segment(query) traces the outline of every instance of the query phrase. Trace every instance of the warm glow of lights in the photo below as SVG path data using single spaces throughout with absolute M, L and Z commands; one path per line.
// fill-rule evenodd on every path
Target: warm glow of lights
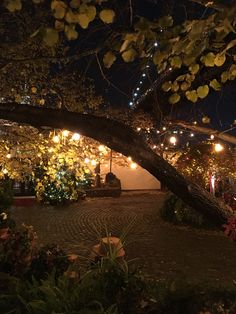
M 79 133 L 74 133 L 72 137 L 72 140 L 76 141 L 80 139 L 80 137 L 81 137 Z
M 133 162 L 130 164 L 130 168 L 132 169 L 136 169 L 137 168 L 137 164 Z
M 197 121 L 194 121 L 193 124 L 196 125 L 197 125 Z
M 169 138 L 169 142 L 174 145 L 176 144 L 177 140 L 178 139 L 174 136 L 172 136 Z
M 85 158 L 84 161 L 85 163 L 89 163 L 90 159 L 89 161 L 89 158 Z
M 162 130 L 165 131 L 166 129 L 166 127 L 163 127 Z
M 100 152 L 104 152 L 105 150 L 105 146 L 103 145 L 99 145 L 98 149 Z
M 92 160 L 91 163 L 94 167 L 97 163 L 96 160 Z
M 154 149 L 158 146 L 155 145 L 153 145 L 153 149 Z
M 62 134 L 64 137 L 68 137 L 69 135 L 69 131 L 68 130 L 64 130 L 63 129 Z
M 9 153 L 5 156 L 9 159 L 11 158 L 11 154 Z
M 224 148 L 220 143 L 216 143 L 214 146 L 215 151 L 217 152 L 221 152 Z
M 137 128 L 138 133 L 141 129 L 140 127 L 137 127 Z
M 3 173 L 6 174 L 8 173 L 8 170 L 7 169 L 3 169 Z
M 56 135 L 52 137 L 54 138 L 52 139 L 54 143 L 59 143 L 60 141 L 60 140 L 59 136 Z
M 132 159 L 130 156 L 128 157 L 127 158 L 128 161 L 132 161 Z
M 214 134 L 210 135 L 210 139 L 214 140 L 212 139 L 214 139 L 214 135 L 212 135 Z
M 192 133 L 191 132 L 190 137 L 194 137 L 194 133 Z

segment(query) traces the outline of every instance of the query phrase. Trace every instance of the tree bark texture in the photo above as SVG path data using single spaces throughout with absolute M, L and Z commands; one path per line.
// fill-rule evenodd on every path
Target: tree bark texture
M 227 218 L 231 216 L 231 212 L 227 206 L 222 203 L 219 203 L 217 199 L 208 193 L 208 192 L 197 185 L 188 181 L 173 167 L 161 157 L 153 152 L 147 145 L 140 135 L 135 132 L 129 127 L 124 124 L 114 120 L 87 114 L 82 114 L 61 110 L 35 107 L 16 103 L 0 103 L 0 119 L 8 120 L 21 123 L 25 123 L 37 127 L 41 127 L 46 126 L 61 129 L 66 129 L 94 139 L 106 145 L 112 149 L 125 155 L 129 156 L 141 166 L 163 183 L 171 191 L 196 210 L 209 218 L 220 226 L 226 222 Z

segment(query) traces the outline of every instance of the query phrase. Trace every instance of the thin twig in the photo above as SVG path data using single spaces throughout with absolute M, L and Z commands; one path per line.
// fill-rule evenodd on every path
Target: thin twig
M 130 15 L 130 26 L 132 26 L 133 22 L 133 13 L 132 0 L 129 0 Z
M 100 70 L 101 74 L 105 81 L 115 89 L 124 95 L 128 97 L 128 95 L 120 89 L 109 80 L 106 76 L 102 68 L 102 66 L 98 57 L 97 53 L 94 55 L 96 55 L 96 59 Z

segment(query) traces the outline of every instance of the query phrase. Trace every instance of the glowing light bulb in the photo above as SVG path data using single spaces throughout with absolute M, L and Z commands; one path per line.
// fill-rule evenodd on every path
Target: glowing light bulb
M 80 137 L 81 137 L 79 133 L 74 133 L 72 137 L 72 140 L 76 141 L 80 139 Z
M 129 102 L 129 105 L 132 106 L 133 104 L 133 102 Z
M 85 158 L 84 161 L 85 163 L 89 163 L 90 159 L 89 161 L 89 158 Z
M 166 129 L 166 127 L 163 127 L 162 130 L 165 131 Z
M 141 89 L 138 87 L 135 89 L 138 91 Z
M 191 132 L 190 137 L 194 137 L 194 133 L 192 133 Z
M 141 75 L 144 77 L 146 77 L 146 74 L 144 73 Z
M 156 43 L 155 41 L 154 46 L 157 47 L 158 45 L 157 41 Z
M 99 145 L 98 150 L 101 152 L 105 151 L 105 146 L 103 145 Z
M 130 156 L 128 157 L 127 158 L 128 161 L 132 161 L 132 159 Z
M 130 164 L 130 168 L 132 169 L 136 169 L 137 168 L 137 164 L 133 162 Z
M 174 145 L 176 144 L 177 140 L 178 139 L 174 136 L 172 136 L 169 138 L 169 142 Z
M 6 174 L 8 173 L 8 170 L 7 169 L 3 169 L 3 173 Z
M 214 140 L 212 139 L 214 139 L 214 135 L 212 135 L 214 134 L 210 135 L 210 139 Z
M 224 149 L 223 145 L 219 144 L 221 143 L 216 143 L 214 147 L 215 151 L 218 152 L 222 151 Z
M 60 141 L 60 140 L 59 136 L 56 135 L 52 137 L 54 138 L 52 139 L 54 143 L 59 143 Z
M 11 154 L 9 153 L 5 156 L 9 159 L 11 158 Z
M 63 129 L 62 134 L 64 137 L 68 137 L 69 135 L 69 131 L 68 130 L 64 130 Z
M 134 93 L 135 98 L 138 94 L 136 93 Z
M 97 163 L 96 160 L 92 160 L 91 163 L 94 167 Z
M 138 133 L 141 129 L 140 127 L 137 127 L 137 128 Z

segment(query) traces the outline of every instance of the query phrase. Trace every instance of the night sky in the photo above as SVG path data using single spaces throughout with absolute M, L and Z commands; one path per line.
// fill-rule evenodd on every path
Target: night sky
M 80 63 L 83 70 L 84 75 L 87 75 L 93 79 L 98 93 L 102 93 L 106 103 L 114 107 L 127 107 L 132 98 L 132 94 L 138 83 L 143 72 L 138 61 L 131 64 L 124 63 L 121 59 L 116 61 L 110 70 L 103 69 L 104 73 L 109 80 L 113 83 L 115 87 L 108 84 L 104 79 L 99 68 L 96 58 L 94 56 L 85 59 Z M 195 104 L 188 103 L 182 106 L 173 110 L 173 118 L 177 117 L 190 121 L 196 120 L 201 121 L 201 118 L 206 115 L 212 120 L 209 126 L 221 130 L 225 130 L 230 128 L 236 118 L 236 82 L 227 83 L 220 92 L 213 92 L 204 100 Z M 155 19 L 168 13 L 172 14 L 177 23 L 181 23 L 187 18 L 196 18 L 203 17 L 210 12 L 211 9 L 206 9 L 195 3 L 185 0 L 180 0 L 176 1 L 172 0 L 155 0 L 137 1 L 133 0 L 133 4 L 134 16 L 143 16 L 151 19 Z M 106 31 L 102 30 L 95 35 L 95 38 L 91 37 L 88 41 L 84 40 L 83 45 L 87 47 L 93 48 L 99 45 L 105 37 Z M 120 10 L 121 14 L 118 18 L 117 24 L 125 22 L 129 16 L 129 11 L 127 5 L 127 1 L 114 2 Z M 152 82 L 146 79 L 144 83 L 142 92 L 149 88 Z M 152 76 L 152 80 L 157 79 L 157 74 Z M 101 35 L 99 41 L 97 34 Z M 234 129 L 232 134 L 236 134 Z

